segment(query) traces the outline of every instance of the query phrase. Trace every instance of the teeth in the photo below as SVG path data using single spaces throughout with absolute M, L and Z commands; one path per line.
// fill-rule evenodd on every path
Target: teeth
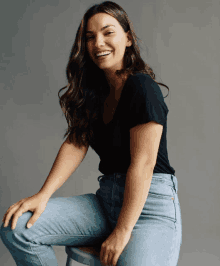
M 101 52 L 103 53 L 96 54 L 96 56 L 100 56 L 110 54 L 112 52 Z

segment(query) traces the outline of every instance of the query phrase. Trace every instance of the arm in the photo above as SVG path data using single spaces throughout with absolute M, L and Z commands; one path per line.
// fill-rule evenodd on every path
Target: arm
M 153 173 L 153 166 L 149 165 L 145 167 L 134 167 L 130 166 L 127 172 L 125 186 L 123 203 L 116 227 L 116 230 L 127 232 L 131 232 L 137 221 L 140 215 L 146 201 L 150 187 Z
M 43 186 L 37 194 L 41 194 L 43 197 L 50 198 L 55 191 L 63 185 L 70 176 L 78 167 L 81 163 L 85 157 L 88 150 L 88 147 L 84 147 L 81 149 L 77 148 L 71 143 L 67 140 L 61 145 L 61 147 L 57 155 L 49 174 Z
M 153 174 L 153 170 L 155 166 L 160 142 L 162 134 L 163 128 L 161 124 L 160 124 L 153 121 L 134 127 L 130 130 L 130 141 L 131 159 L 131 163 L 128 169 L 126 176 L 123 204 L 117 223 L 116 228 L 123 231 L 132 231 L 140 215 L 146 201 L 150 187 Z

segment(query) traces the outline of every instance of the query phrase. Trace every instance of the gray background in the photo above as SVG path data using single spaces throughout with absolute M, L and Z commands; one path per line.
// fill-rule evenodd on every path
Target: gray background
M 167 138 L 169 159 L 176 172 L 179 186 L 179 198 L 181 207 L 183 227 L 183 240 L 178 266 L 187 265 L 219 265 L 220 229 L 220 221 L 219 207 L 220 197 L 219 188 L 220 184 L 219 173 L 219 151 L 220 79 L 220 52 L 219 21 L 220 7 L 219 0 L 206 1 L 178 0 L 142 0 L 130 1 L 115 1 L 124 8 L 133 24 L 137 35 L 143 42 L 141 46 L 141 54 L 146 62 L 154 69 L 157 81 L 165 83 L 170 89 L 169 95 L 165 100 L 169 109 Z M 1 174 L 1 200 L 0 217 L 4 215 L 9 206 L 23 198 L 33 195 L 40 190 L 51 168 L 60 147 L 64 140 L 62 138 L 67 125 L 58 102 L 58 90 L 67 84 L 65 70 L 71 48 L 81 19 L 86 10 L 98 1 L 49 0 L 27 1 L 2 1 L 0 10 L 1 28 L 1 70 L 0 87 L 1 91 L 0 104 L 1 128 L 0 132 L 1 148 L 0 152 Z M 55 192 L 52 197 L 62 196 L 66 197 L 94 192 L 98 189 L 97 177 L 101 174 L 98 170 L 99 157 L 90 147 L 87 156 L 79 167 L 60 189 Z M 0 265 L 15 265 L 14 260 L 0 240 Z M 65 265 L 66 257 L 64 247 L 54 246 L 59 265 Z M 161 86 L 160 86 L 165 97 L 168 91 L 165 87 Z

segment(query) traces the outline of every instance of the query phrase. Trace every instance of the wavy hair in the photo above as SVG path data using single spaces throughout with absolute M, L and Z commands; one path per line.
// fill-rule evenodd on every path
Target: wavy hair
M 86 29 L 89 18 L 98 13 L 105 13 L 117 19 L 126 34 L 130 30 L 132 38 L 132 44 L 130 47 L 126 47 L 124 58 L 124 68 L 120 70 L 116 70 L 115 74 L 124 80 L 124 75 L 133 75 L 136 73 L 147 73 L 156 83 L 166 87 L 169 92 L 169 88 L 165 84 L 156 82 L 155 79 L 155 74 L 148 64 L 145 63 L 141 57 L 137 39 L 139 39 L 135 34 L 132 23 L 129 19 L 128 16 L 121 6 L 111 1 L 105 1 L 101 3 L 93 5 L 84 15 L 78 28 L 74 44 L 73 44 L 66 69 L 66 74 L 68 81 L 68 85 L 60 89 L 58 93 L 59 103 L 68 123 L 68 128 L 63 138 L 65 138 L 68 134 L 68 142 L 73 143 L 76 147 L 80 148 L 84 146 L 88 147 L 92 143 L 94 135 L 93 132 L 93 127 L 95 120 L 97 120 L 100 110 L 100 105 L 107 96 L 109 92 L 109 88 L 106 86 L 106 80 L 103 72 L 90 58 L 86 46 Z M 66 88 L 68 89 L 60 98 L 59 93 Z

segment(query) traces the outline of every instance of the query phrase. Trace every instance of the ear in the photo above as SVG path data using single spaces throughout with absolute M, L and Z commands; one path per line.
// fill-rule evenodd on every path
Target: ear
M 128 47 L 132 46 L 132 37 L 130 31 L 130 30 L 126 33 L 127 35 L 127 42 L 126 46 Z

